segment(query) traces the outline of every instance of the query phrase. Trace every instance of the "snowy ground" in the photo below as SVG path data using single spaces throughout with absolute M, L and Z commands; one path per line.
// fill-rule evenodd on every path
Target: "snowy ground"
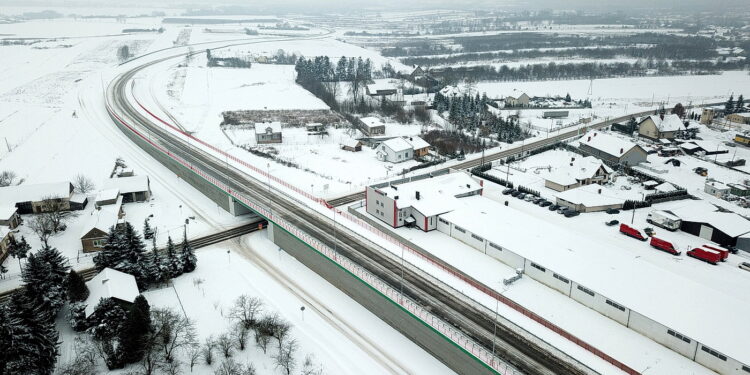
M 283 251 L 266 238 L 266 232 L 260 232 L 198 251 L 198 268 L 193 272 L 175 279 L 172 287 L 150 290 L 144 293 L 152 307 L 167 307 L 177 309 L 198 323 L 197 328 L 199 342 L 210 336 L 215 337 L 231 329 L 231 324 L 226 317 L 229 307 L 238 296 L 243 294 L 262 299 L 267 313 L 277 312 L 292 324 L 290 337 L 298 341 L 300 348 L 297 353 L 296 361 L 299 369 L 306 355 L 310 355 L 325 374 L 402 374 L 413 373 L 454 374 L 450 370 L 410 341 Z M 242 352 L 236 351 L 233 358 L 241 363 L 252 363 L 261 374 L 278 374 L 270 355 L 276 351 L 275 344 L 269 345 L 268 355 L 255 348 L 252 336 L 247 349 Z M 64 332 L 61 363 L 71 357 L 72 331 Z M 213 373 L 213 368 L 201 363 L 194 369 L 194 373 Z M 126 373 L 126 370 L 112 373 Z

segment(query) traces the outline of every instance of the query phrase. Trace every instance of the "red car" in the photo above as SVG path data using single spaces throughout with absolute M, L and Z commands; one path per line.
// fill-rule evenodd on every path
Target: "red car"
M 723 261 L 725 262 L 728 257 L 730 251 L 716 246 L 706 245 L 704 243 L 703 247 L 709 249 L 711 249 L 717 251 L 721 253 L 722 257 L 721 261 Z
M 642 241 L 646 241 L 647 239 L 640 231 L 625 224 L 620 224 L 620 232 L 628 236 L 638 239 Z
M 650 245 L 655 248 L 669 253 L 675 255 L 680 255 L 680 251 L 677 250 L 672 243 L 655 237 L 651 237 Z
M 703 248 L 695 248 L 687 252 L 687 255 L 694 258 L 716 265 L 717 263 L 721 261 L 722 257 L 721 253 L 715 250 Z

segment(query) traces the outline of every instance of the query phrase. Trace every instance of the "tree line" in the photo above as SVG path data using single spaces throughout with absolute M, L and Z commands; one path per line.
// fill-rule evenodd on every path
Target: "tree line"
M 510 116 L 506 118 L 496 115 L 489 111 L 488 106 L 492 101 L 485 94 L 472 96 L 467 94 L 448 96 L 444 95 L 440 92 L 436 92 L 433 102 L 435 109 L 438 113 L 448 112 L 448 118 L 451 123 L 457 126 L 459 130 L 476 131 L 480 131 L 482 136 L 486 136 L 492 133 L 497 134 L 497 140 L 500 141 L 510 143 L 524 138 L 524 133 L 519 124 L 518 119 Z
M 368 81 L 372 79 L 372 63 L 369 58 L 364 60 L 360 57 L 353 57 L 349 58 L 342 56 L 335 65 L 330 60 L 329 56 L 317 56 L 311 59 L 306 59 L 300 56 L 295 65 L 295 69 L 298 81 L 316 81 L 320 82 L 343 81 Z

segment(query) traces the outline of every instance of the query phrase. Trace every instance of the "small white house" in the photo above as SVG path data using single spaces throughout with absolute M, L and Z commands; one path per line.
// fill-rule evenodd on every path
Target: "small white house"
M 88 318 L 95 310 L 101 299 L 112 298 L 120 302 L 131 304 L 140 293 L 134 276 L 126 273 L 109 268 L 105 268 L 89 281 L 85 283 L 89 291 L 89 295 L 85 302 L 86 306 L 85 311 L 85 317 Z
M 280 122 L 266 122 L 264 123 L 256 123 L 254 126 L 256 139 L 256 143 L 259 144 L 282 143 L 282 127 Z
M 394 163 L 398 163 L 413 159 L 414 151 L 410 143 L 401 137 L 397 137 L 384 141 L 377 146 L 377 156 L 379 160 Z

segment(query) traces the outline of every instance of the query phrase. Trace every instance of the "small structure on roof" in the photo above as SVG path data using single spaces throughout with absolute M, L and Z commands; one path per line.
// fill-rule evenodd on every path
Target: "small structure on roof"
M 430 144 L 420 137 L 418 136 L 410 136 L 405 138 L 406 142 L 409 143 L 413 150 L 414 156 L 415 158 L 424 156 L 428 154 L 429 150 Z
M 579 140 L 579 148 L 584 152 L 608 162 L 628 166 L 634 166 L 647 161 L 647 153 L 641 146 L 621 138 L 599 131 L 590 131 Z
M 17 208 L 14 206 L 0 206 L 0 226 L 5 226 L 10 229 L 14 229 L 20 225 L 21 221 L 20 215 L 18 215 Z
M 716 197 L 721 198 L 729 194 L 730 192 L 730 187 L 722 182 L 716 180 L 711 178 L 707 178 L 705 182 L 704 187 L 704 192 L 705 192 Z
M 358 140 L 354 139 L 345 139 L 340 143 L 341 149 L 348 151 L 354 152 L 358 152 L 362 150 L 362 142 Z
M 644 137 L 654 140 L 665 139 L 674 139 L 678 131 L 685 129 L 681 119 L 675 114 L 666 115 L 662 114 L 660 115 L 654 115 L 643 118 L 638 124 L 639 134 Z
M 385 134 L 385 125 L 379 118 L 373 117 L 365 117 L 360 119 L 363 124 L 363 129 L 360 130 L 366 135 L 372 137 L 372 136 L 381 135 Z
M 89 295 L 85 302 L 86 306 L 85 311 L 85 317 L 87 318 L 91 316 L 102 299 L 111 298 L 118 302 L 128 306 L 133 303 L 136 298 L 140 293 L 134 276 L 126 273 L 109 268 L 105 268 L 85 284 L 89 291 Z
M 591 212 L 604 211 L 608 209 L 619 209 L 623 207 L 625 199 L 618 197 L 615 192 L 603 186 L 597 185 L 586 185 L 580 187 L 562 192 L 557 195 L 556 203 L 561 206 L 565 206 L 580 212 Z
M 123 198 L 123 203 L 138 202 L 148 201 L 151 196 L 150 181 L 147 175 L 137 175 L 136 176 L 113 178 L 106 180 L 104 184 L 104 189 L 118 189 L 119 193 Z
M 380 188 L 368 186 L 366 190 L 366 211 L 380 220 L 395 228 L 407 225 L 414 225 L 426 232 L 435 229 L 438 224 L 438 215 L 451 211 L 455 209 L 458 198 L 482 194 L 482 184 L 463 171 L 440 176 L 423 179 L 402 184 L 385 186 Z
M 281 122 L 273 122 L 255 123 L 254 128 L 255 132 L 256 144 L 267 144 L 282 143 L 282 127 Z
M 399 163 L 413 158 L 413 148 L 404 138 L 396 137 L 397 138 L 392 138 L 382 142 L 376 148 L 377 152 L 376 154 L 379 160 L 394 163 Z
M 599 184 L 603 184 L 609 181 L 609 178 L 613 170 L 600 160 L 592 156 L 587 156 L 580 158 L 572 158 L 569 164 L 569 167 L 561 168 L 556 171 L 549 174 L 545 178 L 545 187 L 549 188 L 556 191 L 564 191 L 578 187 L 594 183 Z
M 106 245 L 110 228 L 121 224 L 121 220 L 124 216 L 124 212 L 122 209 L 123 197 L 119 196 L 114 204 L 99 206 L 91 212 L 90 216 L 84 223 L 80 238 L 83 252 L 87 253 L 101 250 Z

